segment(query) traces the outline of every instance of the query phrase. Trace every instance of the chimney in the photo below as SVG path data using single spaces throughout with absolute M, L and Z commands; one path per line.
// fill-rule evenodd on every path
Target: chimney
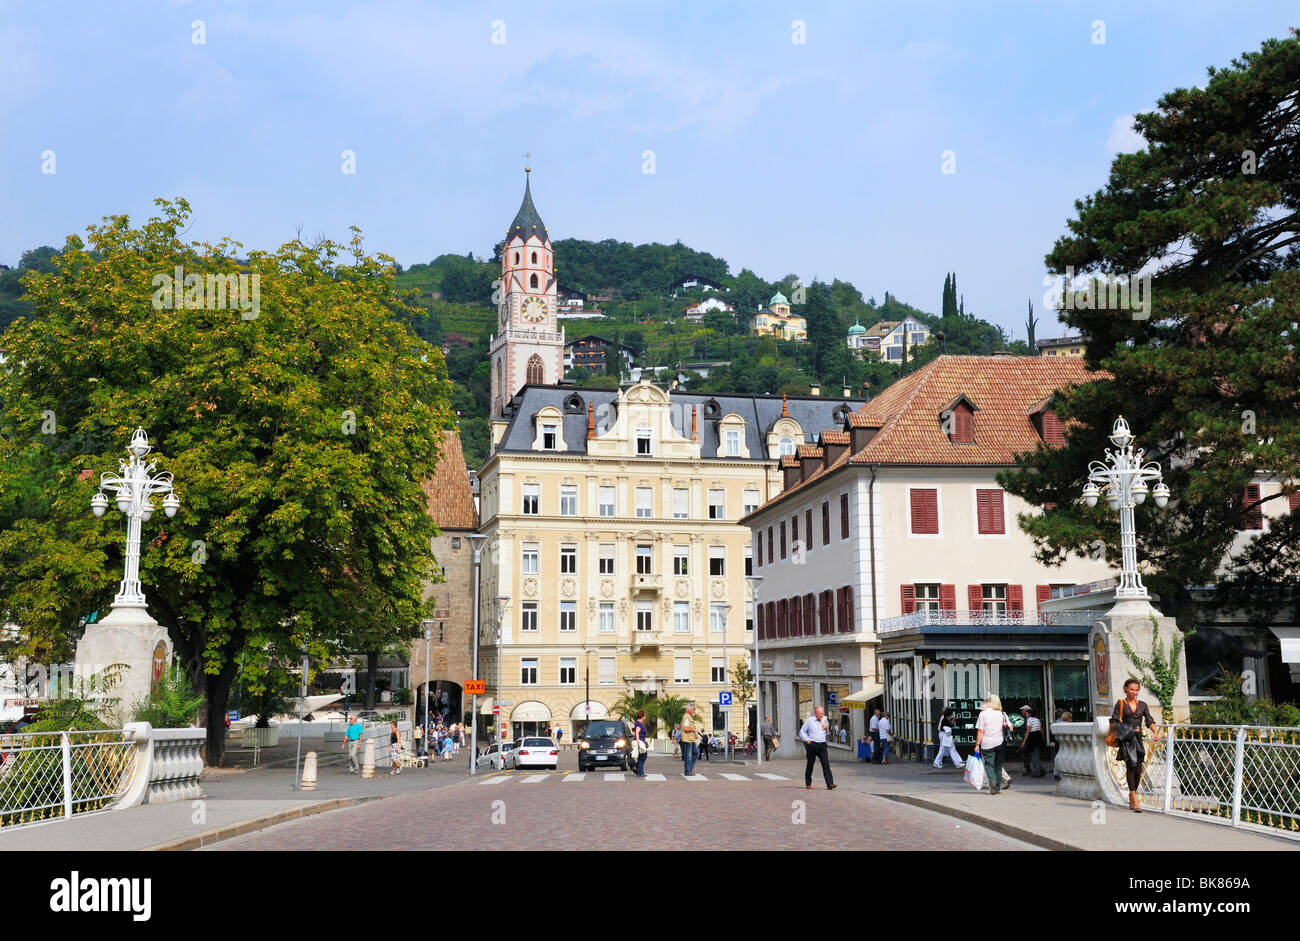
M 811 385 L 809 391 L 810 396 L 820 396 L 820 385 Z
M 843 390 L 843 398 L 851 398 L 851 388 L 844 385 Z
M 595 437 L 594 413 L 594 403 L 588 403 L 587 434 L 587 438 L 591 439 Z
M 799 456 L 800 472 L 800 480 L 806 480 L 813 474 L 823 466 L 824 450 L 818 447 L 813 454 L 808 454 L 801 453 Z M 805 449 L 801 448 L 801 452 Z
M 825 435 L 823 435 L 822 446 L 824 454 L 824 466 L 829 467 L 837 460 L 848 450 L 849 446 L 848 442 L 841 443 L 837 441 L 833 443 L 825 440 Z M 844 433 L 843 432 L 832 433 L 833 438 Z

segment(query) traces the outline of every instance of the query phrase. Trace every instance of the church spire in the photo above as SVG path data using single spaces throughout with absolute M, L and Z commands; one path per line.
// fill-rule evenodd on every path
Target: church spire
M 533 235 L 540 237 L 543 242 L 549 242 L 549 238 L 546 228 L 535 207 L 531 196 L 530 183 L 531 168 L 526 168 L 526 184 L 524 198 L 516 215 L 508 230 L 506 238 L 507 242 L 513 237 L 518 236 L 525 241 Z

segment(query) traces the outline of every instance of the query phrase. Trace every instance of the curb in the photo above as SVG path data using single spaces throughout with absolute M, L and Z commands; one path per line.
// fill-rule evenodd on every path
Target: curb
M 1003 834 L 1044 849 L 1055 851 L 1082 851 L 1086 848 L 1069 844 L 1017 827 L 986 818 L 976 814 L 908 795 L 884 794 L 876 794 L 875 796 L 918 807 L 968 822 L 986 829 Z
M 204 848 L 220 842 L 287 822 L 360 805 L 370 801 L 394 795 L 377 795 L 373 797 L 344 798 L 320 802 L 281 811 L 233 824 L 190 837 L 144 848 L 140 851 L 186 851 Z

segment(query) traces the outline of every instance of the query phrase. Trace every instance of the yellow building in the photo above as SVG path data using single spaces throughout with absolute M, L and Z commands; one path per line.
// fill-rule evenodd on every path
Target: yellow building
M 1071 337 L 1067 337 L 1038 340 L 1036 346 L 1041 356 L 1055 356 L 1082 357 L 1086 355 L 1087 341 L 1080 337 Z
M 751 328 L 753 335 L 760 336 L 771 335 L 781 339 L 807 340 L 807 323 L 804 317 L 792 314 L 789 302 L 779 291 L 771 299 L 768 307 L 759 311 L 754 315 Z

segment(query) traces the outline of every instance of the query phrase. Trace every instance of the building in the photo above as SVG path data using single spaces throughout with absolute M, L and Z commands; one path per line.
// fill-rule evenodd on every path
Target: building
M 902 362 L 906 347 L 908 361 L 912 359 L 913 351 L 929 341 L 932 332 L 928 326 L 912 317 L 908 317 L 901 321 L 882 321 L 856 335 L 852 326 L 849 331 L 848 344 L 857 356 L 873 355 L 890 362 Z
M 867 328 L 861 325 L 859 319 L 855 317 L 855 324 L 849 328 L 846 338 L 846 344 L 856 358 L 861 359 L 866 355 L 868 351 L 878 352 L 879 346 L 879 337 L 876 337 L 874 347 L 868 345 L 867 338 Z
M 1049 615 L 1040 608 L 1054 587 L 1087 583 L 1111 574 L 1104 561 L 1072 559 L 1054 569 L 1037 563 L 1032 542 L 1017 526 L 1016 514 L 1041 512 L 1000 489 L 995 475 L 1014 465 L 1016 453 L 1064 441 L 1050 402 L 1055 390 L 1090 379 L 1082 360 L 944 355 L 887 388 L 878 397 L 782 461 L 783 492 L 743 519 L 754 535 L 754 572 L 762 577 L 758 621 L 763 702 L 783 735 L 782 754 L 793 755 L 794 731 L 814 705 L 823 705 L 853 743 L 865 729 L 865 714 L 840 706 L 851 693 L 874 697 L 891 713 L 899 747 L 919 756 L 932 738 L 933 720 L 946 702 L 962 713 L 991 689 L 1048 715 L 1055 708 L 1087 709 L 1087 616 Z
M 1037 340 L 1035 344 L 1041 356 L 1073 356 L 1082 357 L 1086 355 L 1087 341 L 1079 337 L 1066 337 Z
M 807 340 L 807 323 L 804 317 L 792 314 L 789 300 L 778 291 L 770 300 L 768 307 L 759 310 L 751 320 L 750 331 L 753 335 L 760 336 L 772 335 L 779 339 L 796 340 Z
M 565 344 L 564 351 L 564 369 L 583 367 L 595 372 L 602 372 L 606 369 L 608 351 L 618 350 L 624 361 L 624 367 L 630 370 L 633 364 L 635 351 L 629 347 L 595 335 L 588 335 Z
M 498 417 L 511 396 L 527 383 L 542 384 L 557 383 L 563 376 L 564 330 L 558 326 L 558 290 L 551 240 L 533 202 L 527 176 L 525 193 L 519 209 L 507 232 L 502 252 L 502 295 L 498 310 L 498 333 L 490 339 L 491 414 Z
M 435 715 L 446 709 L 449 722 L 461 722 L 469 706 L 463 695 L 463 680 L 472 678 L 473 584 L 472 552 L 468 536 L 476 531 L 478 519 L 470 479 L 458 434 L 448 429 L 443 435 L 443 448 L 433 477 L 424 482 L 427 512 L 437 524 L 440 533 L 432 541 L 433 555 L 442 573 L 442 581 L 427 585 L 425 597 L 436 599 L 429 647 L 429 711 Z M 415 694 L 415 721 L 423 720 L 426 642 L 422 637 L 409 644 L 409 683 Z
M 689 305 L 683 309 L 683 319 L 692 323 L 702 323 L 704 315 L 710 311 L 719 311 L 729 314 L 734 320 L 736 307 L 715 297 L 711 297 L 695 304 Z
M 729 289 L 708 278 L 694 274 L 690 274 L 682 277 L 672 284 L 670 289 L 674 298 L 679 291 L 697 289 L 708 291 L 729 291 Z
M 779 490 L 778 458 L 795 453 L 813 429 L 844 420 L 861 401 L 673 392 L 644 381 L 620 391 L 527 385 L 493 423 L 493 451 L 479 472 L 483 533 L 488 539 L 482 576 L 485 629 L 481 673 L 491 694 L 482 709 L 499 704 L 507 736 L 518 737 L 558 724 L 571 737 L 590 718 L 609 716 L 622 696 L 635 691 L 688 698 L 720 729 L 724 718 L 716 708 L 727 662 L 748 661 L 753 638 L 745 576 L 750 572 L 750 531 L 738 521 Z M 508 596 L 498 642 L 493 598 Z M 738 708 L 731 713 L 731 728 L 739 730 L 745 721 Z

